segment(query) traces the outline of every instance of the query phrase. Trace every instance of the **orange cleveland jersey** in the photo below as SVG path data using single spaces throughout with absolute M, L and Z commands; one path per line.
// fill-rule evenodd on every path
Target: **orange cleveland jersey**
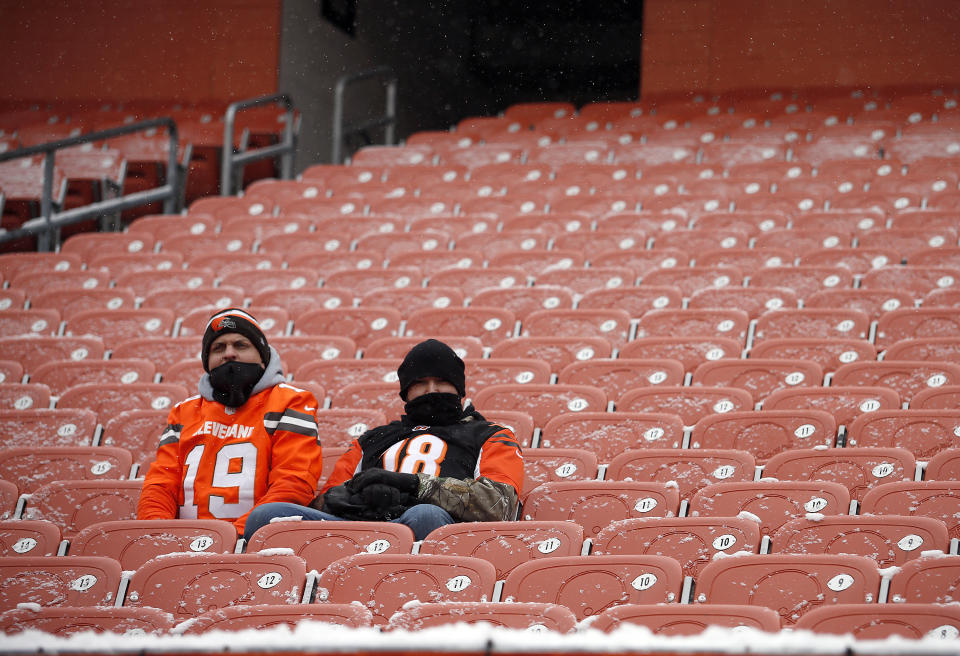
M 322 463 L 315 413 L 318 405 L 313 393 L 282 383 L 252 396 L 240 408 L 228 410 L 224 405 L 196 396 L 177 404 L 170 412 L 167 427 L 161 437 L 156 458 L 146 475 L 137 511 L 138 519 L 192 518 L 229 520 L 235 523 L 238 533 L 242 535 L 246 517 L 255 505 L 279 501 L 307 504 L 314 498 Z

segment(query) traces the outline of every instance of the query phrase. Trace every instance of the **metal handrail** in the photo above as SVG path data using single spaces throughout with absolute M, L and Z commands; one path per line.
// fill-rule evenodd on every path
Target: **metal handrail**
M 224 196 L 233 195 L 235 174 L 239 172 L 246 163 L 281 156 L 281 179 L 289 179 L 293 178 L 294 156 L 296 148 L 295 109 L 292 99 L 286 94 L 275 94 L 231 103 L 226 110 L 224 121 L 224 136 L 221 163 L 221 175 L 220 194 Z M 236 117 L 237 113 L 241 110 L 272 103 L 282 104 L 285 110 L 285 125 L 281 143 L 250 150 L 246 150 L 246 138 L 240 152 L 234 153 L 233 149 Z
M 178 144 L 178 133 L 176 124 L 171 117 L 160 117 L 113 128 L 19 149 L 0 154 L 0 162 L 44 154 L 44 175 L 41 199 L 41 215 L 24 223 L 21 227 L 8 231 L 0 231 L 0 244 L 28 236 L 38 236 L 38 250 L 52 250 L 55 245 L 55 232 L 62 227 L 89 218 L 163 200 L 165 213 L 174 213 L 177 209 L 179 193 Z M 117 137 L 127 134 L 161 128 L 166 128 L 169 139 L 166 183 L 155 188 L 93 203 L 88 205 L 58 212 L 53 212 L 53 189 L 55 154 L 57 150 Z
M 369 70 L 339 78 L 335 86 L 334 101 L 331 162 L 335 164 L 342 164 L 342 149 L 344 137 L 349 134 L 355 134 L 370 128 L 385 126 L 385 145 L 394 145 L 394 130 L 396 122 L 396 101 L 398 81 L 397 77 L 392 68 L 385 66 L 381 66 Z M 347 85 L 377 77 L 385 77 L 386 97 L 386 109 L 384 114 L 377 118 L 360 123 L 344 127 L 343 120 L 344 96 Z

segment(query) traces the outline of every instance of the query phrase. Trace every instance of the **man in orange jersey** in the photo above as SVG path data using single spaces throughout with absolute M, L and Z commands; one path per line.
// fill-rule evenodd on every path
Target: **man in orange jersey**
M 399 420 L 372 429 L 354 440 L 347 452 L 339 459 L 319 495 L 308 507 L 284 502 L 260 505 L 249 516 L 245 530 L 246 539 L 273 519 L 294 517 L 309 520 L 371 520 L 399 522 L 410 527 L 418 541 L 434 529 L 452 522 L 510 520 L 516 519 L 519 492 L 523 481 L 523 461 L 520 447 L 510 429 L 486 421 L 471 405 L 464 409 L 465 384 L 464 363 L 445 343 L 430 339 L 414 346 L 398 368 L 401 398 L 405 401 L 405 414 Z
M 321 455 L 316 418 L 317 401 L 311 392 L 285 384 L 278 353 L 270 345 L 255 318 L 241 309 L 231 308 L 213 314 L 203 334 L 201 359 L 206 372 L 199 381 L 199 393 L 172 407 L 166 429 L 161 436 L 156 458 L 146 475 L 137 510 L 137 519 L 220 519 L 232 521 L 241 535 L 249 512 L 258 504 L 281 501 L 307 504 L 314 497 L 321 469 Z

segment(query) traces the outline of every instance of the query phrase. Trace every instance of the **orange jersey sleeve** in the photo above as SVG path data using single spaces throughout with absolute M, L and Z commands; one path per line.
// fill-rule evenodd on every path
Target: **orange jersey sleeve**
M 524 477 L 524 467 L 521 447 L 511 430 L 504 428 L 485 440 L 482 447 L 478 465 L 478 474 L 477 478 L 484 477 L 494 481 L 510 485 L 519 493 L 522 488 Z
M 331 488 L 342 484 L 351 479 L 356 472 L 363 455 L 361 447 L 357 439 L 354 439 L 346 452 L 338 458 L 333 470 L 320 491 L 321 495 Z

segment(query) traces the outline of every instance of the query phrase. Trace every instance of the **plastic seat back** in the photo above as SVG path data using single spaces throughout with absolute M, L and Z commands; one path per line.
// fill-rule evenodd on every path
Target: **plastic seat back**
M 467 395 L 471 396 L 487 386 L 499 384 L 548 384 L 551 379 L 551 369 L 549 363 L 538 358 L 505 358 L 494 357 L 490 358 L 472 358 L 465 360 L 467 388 Z
M 836 421 L 832 415 L 822 410 L 768 410 L 756 411 L 751 410 L 709 415 L 696 422 L 693 428 L 690 441 L 691 448 L 734 449 L 749 452 L 760 465 L 778 453 L 791 449 L 820 446 L 830 447 L 835 444 L 837 428 Z
M 907 360 L 917 360 L 941 362 L 947 362 L 960 365 L 960 342 L 954 337 L 940 337 L 938 338 L 909 338 L 894 343 L 887 348 L 884 353 L 884 361 Z
M 556 604 L 528 602 L 517 602 L 508 604 L 489 602 L 442 602 L 420 604 L 407 608 L 402 608 L 391 616 L 387 629 L 394 630 L 416 631 L 425 628 L 463 623 L 471 624 L 480 623 L 502 628 L 540 632 L 569 633 L 573 631 L 577 621 L 571 610 Z
M 657 359 L 671 359 L 680 361 L 684 366 L 685 371 L 692 372 L 700 363 L 726 358 L 739 358 L 742 350 L 742 345 L 736 340 L 720 337 L 648 337 L 634 340 L 625 345 L 618 354 L 620 358 Z
M 393 307 L 340 307 L 332 309 L 317 309 L 309 311 L 299 316 L 294 322 L 294 335 L 334 336 L 348 338 L 357 346 L 363 347 L 380 338 L 398 336 L 402 318 L 400 312 Z M 281 351 L 285 358 L 289 357 L 285 352 Z
M 113 359 L 94 361 L 79 361 L 65 360 L 49 362 L 36 368 L 31 376 L 31 382 L 46 384 L 54 395 L 60 395 L 68 388 L 75 385 L 93 383 L 108 385 L 120 383 L 127 384 L 138 382 L 143 383 L 153 383 L 156 366 L 147 359 Z
M 925 389 L 917 393 L 914 397 L 911 404 L 911 408 L 924 409 L 932 409 L 955 408 L 960 407 L 960 385 L 946 385 L 942 387 Z
M 751 286 L 770 287 L 784 287 L 794 291 L 799 299 L 804 299 L 816 292 L 827 289 L 846 288 L 852 287 L 853 275 L 850 270 L 839 266 L 823 266 L 800 265 L 794 266 L 766 267 L 753 272 L 750 281 Z
M 583 528 L 575 523 L 564 521 L 506 521 L 508 522 L 454 523 L 435 529 L 422 542 L 419 553 L 480 558 L 494 564 L 497 580 L 503 580 L 521 563 L 540 558 L 580 555 L 583 545 Z
M 358 383 L 343 385 L 330 391 L 331 400 L 330 407 L 335 408 L 356 408 L 382 411 L 389 419 L 396 417 L 403 413 L 403 403 L 399 396 L 399 383 Z
M 493 564 L 481 559 L 463 556 L 383 554 L 358 554 L 337 560 L 322 571 L 317 582 L 316 602 L 321 603 L 342 603 L 359 602 L 373 613 L 373 625 L 382 625 L 405 603 L 413 600 L 437 602 L 450 601 L 489 601 L 492 597 L 496 574 Z
M 322 386 L 326 389 L 335 389 L 346 382 L 353 383 L 397 383 L 397 368 L 402 360 L 369 358 L 357 359 L 349 359 L 343 358 L 332 360 L 313 360 L 300 364 L 294 372 L 294 381 L 312 381 Z
M 540 310 L 531 313 L 522 319 L 522 333 L 533 337 L 542 336 L 575 337 L 593 336 L 604 338 L 616 347 L 621 347 L 627 340 L 631 333 L 630 316 L 624 309 L 579 309 L 562 309 Z
M 591 290 L 585 293 L 578 304 L 578 309 L 603 309 L 612 308 L 621 309 L 627 312 L 632 320 L 638 319 L 648 311 L 656 309 L 680 309 L 682 302 L 682 297 L 679 288 L 664 286 L 649 286 L 645 285 L 637 287 L 623 287 Z
M 737 516 L 745 512 L 757 517 L 763 535 L 770 535 L 789 520 L 810 513 L 829 515 L 847 514 L 850 503 L 849 491 L 839 483 L 821 481 L 755 481 L 751 482 L 720 482 L 703 488 L 696 493 L 690 501 L 688 516 L 722 517 Z
M 944 639 L 954 638 L 960 629 L 960 608 L 941 604 L 910 603 L 906 604 L 847 604 L 817 608 L 803 615 L 795 625 L 795 629 L 811 631 L 817 634 L 827 634 L 851 636 L 858 641 L 881 640 L 896 637 L 914 640 L 934 637 Z
M 149 309 L 114 310 L 109 311 L 93 310 L 79 312 L 71 317 L 66 323 L 64 334 L 70 336 L 82 336 L 91 335 L 100 337 L 107 348 L 113 348 L 125 340 L 134 338 L 170 336 L 174 323 L 175 316 L 173 311 L 165 308 L 151 308 Z
M 553 373 L 559 373 L 565 367 L 577 361 L 585 361 L 597 358 L 609 358 L 613 352 L 613 344 L 604 337 L 592 336 L 571 337 L 567 336 L 543 336 L 539 337 L 524 336 L 504 339 L 493 345 L 491 358 L 533 358 L 542 360 L 549 364 Z
M 586 537 L 593 537 L 613 521 L 637 517 L 654 517 L 675 516 L 679 508 L 679 495 L 677 488 L 663 483 L 589 480 L 582 481 L 547 482 L 535 487 L 525 498 L 523 512 L 525 519 L 543 521 L 572 521 L 583 526 Z
M 401 361 L 411 348 L 420 342 L 423 338 L 412 336 L 401 336 L 397 337 L 384 337 L 376 340 L 364 348 L 364 357 L 377 358 L 395 358 Z M 434 338 L 447 344 L 463 359 L 481 359 L 485 351 L 483 344 L 478 338 L 470 336 L 452 336 L 438 335 Z
M 59 399 L 57 407 L 74 408 L 88 408 L 96 412 L 102 424 L 125 410 L 138 409 L 169 410 L 173 405 L 188 397 L 187 389 L 179 385 L 167 383 L 143 383 L 119 384 L 85 383 L 68 388 Z
M 433 335 L 461 335 L 478 337 L 485 346 L 492 346 L 502 340 L 513 336 L 516 322 L 516 318 L 513 312 L 503 307 L 479 306 L 474 302 L 471 306 L 463 308 L 422 309 L 412 312 L 407 318 L 405 335 L 426 338 Z
M 752 320 L 767 310 L 784 309 L 790 309 L 798 307 L 798 300 L 796 295 L 792 290 L 783 288 L 747 287 L 727 287 L 702 289 L 693 293 L 689 299 L 687 307 L 692 309 L 725 308 L 745 311 Z
M 900 566 L 910 560 L 920 557 L 924 551 L 935 550 L 948 551 L 950 539 L 945 525 L 942 521 L 928 517 L 887 515 L 858 515 L 854 516 L 827 516 L 814 520 L 803 517 L 788 521 L 771 536 L 772 552 L 806 554 L 847 554 L 864 556 L 872 559 L 882 568 Z
M 743 310 L 721 309 L 689 309 L 669 310 L 649 310 L 639 320 L 636 335 L 637 339 L 652 337 L 706 337 L 731 339 L 742 347 L 745 341 L 750 318 Z
M 905 307 L 913 307 L 914 300 L 908 292 L 898 289 L 873 288 L 869 289 L 863 287 L 851 289 L 830 289 L 817 292 L 807 297 L 804 301 L 804 307 L 814 309 L 847 308 L 864 312 L 872 320 L 876 320 L 886 312 Z
M 850 363 L 838 368 L 834 375 L 832 384 L 838 385 L 881 386 L 895 389 L 903 402 L 910 403 L 916 394 L 927 389 L 935 389 L 948 385 L 960 385 L 960 364 L 940 362 L 900 360 L 896 361 L 884 361 Z
M 110 558 L 69 556 L 0 557 L 0 607 L 7 609 L 15 608 L 20 603 L 32 603 L 41 607 L 60 606 L 111 606 L 115 604 L 121 577 L 120 564 Z
M 701 603 L 737 604 L 772 608 L 778 612 L 784 627 L 794 625 L 800 617 L 814 609 L 825 605 L 875 602 L 879 593 L 880 575 L 874 562 L 861 556 L 770 554 L 717 560 L 705 566 L 697 579 L 696 602 Z
M 194 635 L 217 631 L 267 630 L 280 626 L 285 626 L 292 630 L 301 622 L 308 621 L 328 624 L 340 627 L 357 628 L 369 627 L 372 623 L 372 616 L 369 610 L 353 604 L 258 604 L 256 605 L 237 605 L 211 610 L 189 619 L 177 626 L 176 633 L 184 635 Z
M 552 418 L 542 429 L 539 446 L 550 448 L 588 448 L 595 453 L 601 462 L 608 463 L 621 453 L 631 449 L 647 449 L 680 448 L 683 437 L 683 424 L 678 415 L 664 413 L 596 412 L 565 413 Z
M 313 336 L 294 335 L 270 338 L 270 342 L 279 352 L 284 363 L 289 363 L 287 368 L 294 368 L 303 363 L 318 359 L 351 359 L 355 357 L 357 346 L 354 340 L 349 337 L 334 335 L 319 335 Z
M 683 575 L 679 564 L 671 558 L 664 556 L 638 555 L 605 555 L 601 556 L 575 556 L 537 559 L 520 565 L 507 577 L 502 590 L 502 598 L 507 601 L 553 603 L 569 608 L 579 621 L 598 614 L 609 608 L 628 603 L 658 604 L 676 602 L 680 597 Z
M 960 482 L 954 481 L 900 481 L 878 486 L 874 488 L 863 497 L 860 510 L 861 514 L 900 515 L 931 517 L 943 521 L 947 527 L 951 538 L 960 538 Z
M 878 319 L 876 335 L 876 342 L 879 347 L 887 347 L 898 341 L 909 338 L 956 337 L 960 332 L 960 308 L 933 307 L 921 308 L 903 308 L 887 312 Z
M 0 410 L 0 434 L 17 434 L 19 444 L 37 447 L 74 446 L 85 446 L 91 444 L 98 421 L 97 414 L 91 410 L 76 408 L 40 408 L 28 410 Z
M 353 522 L 343 521 L 316 523 L 318 522 L 274 522 L 260 528 L 250 539 L 246 548 L 247 553 L 254 553 L 265 549 L 288 548 L 305 561 L 308 569 L 320 571 L 338 559 L 360 553 L 373 554 L 409 554 L 412 550 L 414 539 L 412 530 L 405 525 L 387 522 Z
M 794 449 L 774 455 L 764 466 L 763 476 L 780 480 L 805 481 L 818 480 L 833 481 L 844 485 L 850 492 L 852 500 L 861 500 L 866 492 L 877 486 L 895 481 L 913 480 L 917 463 L 912 453 L 905 449 L 893 447 L 861 447 L 854 449 L 841 448 L 823 449 Z
M 717 626 L 732 628 L 747 627 L 772 633 L 780 630 L 780 617 L 773 609 L 759 607 L 721 604 L 699 605 L 677 604 L 660 605 L 638 604 L 627 604 L 609 608 L 598 616 L 591 624 L 591 628 L 605 632 L 610 632 L 626 624 L 644 626 L 656 635 L 693 635 L 701 633 L 709 627 Z
M 823 372 L 819 365 L 813 362 L 771 359 L 750 358 L 741 360 L 721 360 L 700 364 L 693 373 L 692 386 L 715 386 L 739 388 L 750 392 L 754 402 L 760 402 L 775 391 L 800 385 L 809 386 L 822 384 Z
M 832 338 L 826 339 L 791 337 L 767 339 L 752 346 L 749 352 L 750 358 L 796 360 L 813 362 L 819 365 L 824 373 L 832 372 L 841 366 L 851 362 L 876 360 L 876 347 L 866 340 Z
M 230 522 L 218 520 L 201 520 L 175 519 L 171 520 L 126 520 L 98 522 L 87 526 L 74 535 L 70 541 L 70 555 L 77 555 L 109 557 L 119 562 L 124 571 L 135 570 L 154 557 L 171 553 L 232 553 L 237 539 L 235 526 Z
M 32 630 L 62 637 L 88 632 L 117 634 L 125 636 L 161 635 L 171 632 L 175 625 L 171 615 L 153 608 L 133 608 L 102 606 L 85 607 L 77 606 L 56 606 L 35 608 L 17 608 L 0 614 L 0 633 L 10 635 Z
M 797 387 L 780 390 L 771 394 L 763 403 L 763 410 L 795 410 L 816 409 L 826 411 L 833 415 L 838 425 L 848 426 L 861 415 L 885 409 L 898 409 L 901 405 L 899 395 L 895 390 L 882 387 L 832 386 L 830 387 Z
M 19 362 L 24 372 L 29 373 L 42 364 L 56 360 L 66 359 L 91 361 L 102 359 L 105 351 L 103 340 L 97 336 L 75 337 L 63 337 L 23 336 L 19 337 L 0 338 L 0 347 L 3 353 L 3 358 Z M 115 353 L 113 357 L 122 357 Z
M 50 404 L 50 390 L 46 385 L 39 383 L 5 383 L 0 386 L 0 411 L 7 410 L 19 410 L 42 409 L 48 408 Z
M 649 360 L 626 358 L 607 358 L 576 361 L 568 364 L 559 373 L 558 382 L 565 383 L 594 385 L 604 390 L 611 399 L 618 398 L 629 389 L 640 387 L 663 385 L 682 385 L 684 378 L 684 367 L 680 361 L 655 359 Z
M 39 519 L 53 522 L 60 526 L 64 538 L 70 538 L 87 526 L 101 521 L 135 519 L 137 505 L 143 480 L 122 481 L 55 481 L 38 488 L 30 497 L 24 511 L 23 519 Z
M 696 578 L 703 566 L 720 556 L 743 552 L 758 553 L 760 542 L 760 526 L 751 519 L 732 517 L 666 517 L 662 518 L 630 519 L 612 524 L 600 531 L 594 539 L 592 553 L 597 555 L 614 554 L 635 554 L 668 556 L 678 561 L 682 567 L 684 575 Z
M 130 452 L 125 449 L 114 447 L 33 447 L 0 450 L 0 478 L 14 482 L 22 493 L 31 493 L 48 482 L 67 480 L 121 480 L 127 478 L 131 472 L 132 458 Z
M 481 413 L 486 409 L 499 409 L 518 410 L 529 413 L 534 420 L 535 425 L 542 427 L 552 418 L 566 412 L 603 411 L 607 406 L 607 398 L 602 390 L 594 386 L 561 384 L 554 385 L 538 384 L 501 384 L 488 387 L 479 391 L 474 398 L 474 403 Z
M 751 395 L 745 390 L 727 387 L 660 386 L 652 388 L 634 388 L 624 393 L 616 402 L 616 410 L 627 412 L 664 412 L 678 415 L 686 426 L 692 426 L 708 415 L 753 409 L 754 405 Z
M 581 480 L 593 480 L 597 478 L 598 468 L 598 456 L 592 451 L 581 448 L 551 448 L 540 447 L 524 449 L 524 480 L 521 498 L 542 483 Z
M 802 308 L 778 310 L 766 312 L 758 316 L 754 336 L 755 343 L 769 339 L 790 338 L 800 335 L 810 338 L 867 339 L 870 323 L 869 317 L 862 311 L 843 308 L 819 309 Z
M 316 415 L 318 426 L 319 436 L 322 446 L 344 447 L 349 446 L 350 442 L 372 428 L 387 423 L 386 415 L 378 409 L 346 408 L 326 408 L 317 410 Z
M 4 521 L 14 518 L 15 511 L 17 511 L 17 505 L 20 495 L 16 485 L 10 481 L 0 480 L 0 520 Z
M 25 520 L 5 520 L 0 522 L 0 557 L 39 556 L 53 556 L 57 554 L 61 538 L 59 526 L 50 522 Z
M 859 416 L 848 428 L 846 443 L 848 447 L 900 447 L 908 450 L 919 459 L 929 459 L 942 450 L 952 447 L 960 435 L 960 409 L 938 410 L 914 409 L 896 409 L 892 410 L 881 410 Z
M 888 601 L 898 605 L 905 603 L 926 603 L 949 604 L 956 598 L 958 585 L 960 585 L 960 556 L 946 556 L 934 553 L 926 557 L 922 556 L 906 563 L 892 576 L 888 593 Z
M 303 559 L 287 554 L 275 554 L 268 557 L 257 554 L 211 554 L 177 553 L 151 559 L 138 568 L 131 577 L 124 605 L 131 607 L 154 607 L 171 613 L 179 622 L 207 611 L 236 605 L 259 604 L 298 604 L 302 598 L 306 577 Z
M 670 483 L 677 485 L 681 499 L 688 499 L 697 491 L 708 485 L 723 481 L 752 481 L 755 473 L 755 461 L 752 455 L 743 451 L 695 449 L 641 449 L 622 452 L 611 460 L 604 475 L 605 480 L 628 480 Z

